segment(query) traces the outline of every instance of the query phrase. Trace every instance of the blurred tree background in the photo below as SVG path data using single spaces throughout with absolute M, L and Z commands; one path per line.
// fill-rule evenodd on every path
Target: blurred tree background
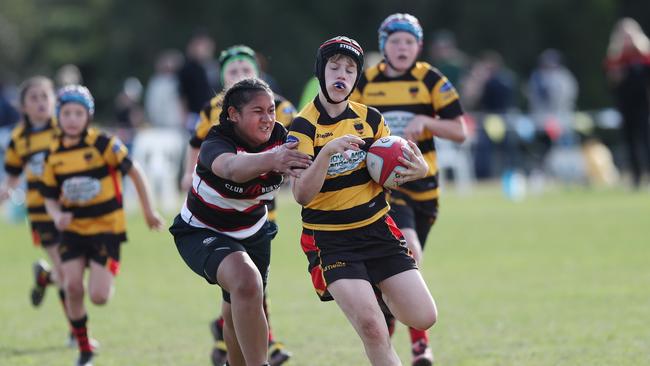
M 601 66 L 612 26 L 622 16 L 634 16 L 646 32 L 650 32 L 650 0 L 491 0 L 479 1 L 401 0 L 319 1 L 279 0 L 273 1 L 251 0 L 234 1 L 76 0 L 1 0 L 0 5 L 0 81 L 17 82 L 34 73 L 50 75 L 63 64 L 74 63 L 80 67 L 85 81 L 99 100 L 99 113 L 106 113 L 126 77 L 135 76 L 145 83 L 153 72 L 154 59 L 161 50 L 171 48 L 182 50 L 193 31 L 199 27 L 207 30 L 216 40 L 217 50 L 239 43 L 247 44 L 267 56 L 270 72 L 278 81 L 285 95 L 296 102 L 305 82 L 311 76 L 314 54 L 319 43 L 334 35 L 345 34 L 357 39 L 368 52 L 377 48 L 376 28 L 383 19 L 392 12 L 407 12 L 418 16 L 425 30 L 425 45 L 433 30 L 447 29 L 455 33 L 460 48 L 472 57 L 487 49 L 495 49 L 503 55 L 506 63 L 523 81 L 527 78 L 540 52 L 549 46 L 564 52 L 568 67 L 574 72 L 580 84 L 579 107 L 583 109 L 599 108 L 611 104 Z

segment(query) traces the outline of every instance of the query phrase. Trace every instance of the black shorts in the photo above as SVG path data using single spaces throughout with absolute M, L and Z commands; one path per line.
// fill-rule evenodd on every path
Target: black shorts
M 202 277 L 210 284 L 218 284 L 216 277 L 218 267 L 225 257 L 233 252 L 242 251 L 247 253 L 254 263 L 261 275 L 264 287 L 266 288 L 271 251 L 271 241 L 277 233 L 277 226 L 273 223 L 267 221 L 258 232 L 249 238 L 238 240 L 211 230 L 193 227 L 185 222 L 178 214 L 169 230 L 174 237 L 177 249 L 185 262 L 196 274 Z M 228 292 L 222 289 L 224 301 L 230 302 L 230 296 Z
M 394 219 L 398 227 L 402 229 L 414 229 L 421 244 L 422 249 L 424 249 L 428 235 L 436 220 L 438 213 L 438 199 L 423 201 L 417 201 L 413 200 L 404 193 L 397 191 L 392 191 L 389 200 L 391 208 L 389 213 Z
M 63 263 L 77 258 L 85 258 L 93 261 L 105 267 L 115 276 L 119 273 L 120 267 L 120 252 L 123 235 L 109 234 L 84 235 L 63 231 L 59 251 Z
M 360 279 L 365 280 L 375 285 L 392 276 L 405 271 L 418 268 L 408 249 L 401 233 L 389 215 L 362 228 L 340 231 L 321 231 L 304 229 L 301 238 L 301 245 L 309 261 L 308 269 L 312 278 L 312 283 L 319 297 L 323 301 L 334 300 L 327 290 L 327 285 L 339 279 Z
M 59 243 L 61 238 L 61 234 L 56 228 L 53 222 L 49 221 L 44 222 L 31 222 L 32 237 L 34 245 L 36 246 L 40 245 L 45 248 L 53 246 Z

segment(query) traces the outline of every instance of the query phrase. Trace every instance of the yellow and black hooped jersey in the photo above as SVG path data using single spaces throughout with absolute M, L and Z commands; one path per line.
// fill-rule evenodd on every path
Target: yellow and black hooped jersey
M 14 176 L 18 176 L 25 171 L 27 186 L 26 203 L 28 211 L 28 217 L 31 222 L 47 222 L 52 220 L 45 210 L 44 200 L 39 190 L 40 181 L 43 173 L 45 158 L 49 150 L 51 145 L 56 139 L 59 133 L 58 127 L 55 119 L 51 119 L 45 127 L 38 129 L 29 128 L 25 122 L 21 122 L 12 132 L 11 139 L 5 155 L 5 169 L 7 173 Z
M 59 140 L 54 143 L 46 159 L 41 188 L 44 197 L 59 200 L 64 211 L 73 213 L 73 221 L 63 232 L 82 236 L 99 235 L 112 235 L 120 241 L 126 241 L 125 224 L 122 199 L 122 177 L 132 168 L 132 161 L 127 157 L 128 151 L 118 138 L 109 136 L 91 128 L 79 144 L 67 147 Z
M 219 124 L 219 116 L 222 110 L 221 105 L 221 101 L 224 95 L 220 94 L 211 99 L 201 111 L 199 117 L 199 121 L 196 126 L 193 134 L 190 139 L 190 145 L 196 148 L 200 148 L 201 144 L 205 139 L 212 126 Z M 274 94 L 274 98 L 276 114 L 276 120 L 281 123 L 284 127 L 288 127 L 296 114 L 296 109 L 291 103 L 283 97 L 277 94 Z
M 314 158 L 318 155 L 324 145 L 334 139 L 347 134 L 352 134 L 362 138 L 365 142 L 360 151 L 351 153 L 348 159 L 342 154 L 335 154 L 331 157 L 325 181 L 320 191 L 311 202 L 302 208 L 302 219 L 304 228 L 316 230 L 335 231 L 352 229 L 362 227 L 374 222 L 384 216 L 389 209 L 383 187 L 372 180 L 366 168 L 366 153 L 372 143 L 379 138 L 390 135 L 390 131 L 384 122 L 382 115 L 375 109 L 359 103 L 351 102 L 343 113 L 334 119 L 329 117 L 317 97 L 314 101 L 306 106 L 292 122 L 287 141 L 299 141 L 298 150 Z
M 424 62 L 416 62 L 408 72 L 401 76 L 393 78 L 387 77 L 384 73 L 387 66 L 384 61 L 365 71 L 350 99 L 376 108 L 381 112 L 393 135 L 404 137 L 403 131 L 414 116 L 419 114 L 446 119 L 453 119 L 461 116 L 463 112 L 457 91 L 444 75 L 430 65 Z M 417 144 L 430 168 L 427 177 L 416 181 L 406 183 L 397 189 L 417 201 L 423 201 L 437 198 L 439 193 L 438 182 L 438 172 L 434 136 L 430 131 L 426 130 L 418 137 Z

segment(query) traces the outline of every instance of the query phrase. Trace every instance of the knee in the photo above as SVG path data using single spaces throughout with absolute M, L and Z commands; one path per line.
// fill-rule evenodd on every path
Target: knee
M 240 273 L 237 280 L 233 285 L 230 291 L 231 296 L 253 300 L 253 299 L 262 301 L 263 293 L 263 286 L 261 277 L 255 267 L 251 268 L 247 268 Z
M 372 343 L 379 343 L 388 342 L 389 338 L 388 331 L 386 324 L 377 320 L 376 318 L 365 317 L 360 319 L 359 326 L 359 330 L 364 341 Z
M 89 295 L 91 302 L 96 305 L 103 305 L 107 303 L 110 297 L 110 293 L 106 291 L 100 291 L 94 290 L 96 291 L 91 291 Z
M 419 313 L 421 315 L 417 317 L 410 326 L 416 329 L 421 330 L 426 330 L 432 327 L 436 323 L 437 319 L 437 311 L 434 306 L 434 308 L 428 311 Z
M 65 282 L 64 289 L 66 296 L 66 297 L 75 299 L 82 298 L 84 294 L 84 291 L 83 282 L 79 281 L 66 280 Z

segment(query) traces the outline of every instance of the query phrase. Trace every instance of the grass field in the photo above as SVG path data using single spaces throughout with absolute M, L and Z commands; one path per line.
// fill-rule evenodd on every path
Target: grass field
M 497 188 L 483 187 L 467 197 L 446 193 L 441 204 L 441 216 L 429 239 L 422 271 L 438 304 L 440 317 L 430 333 L 438 365 L 650 365 L 650 193 L 619 190 L 561 190 L 517 203 L 505 201 Z M 107 307 L 89 306 L 89 324 L 92 335 L 103 344 L 95 365 L 209 365 L 210 337 L 207 322 L 218 314 L 219 292 L 191 272 L 179 257 L 168 232 L 149 233 L 138 216 L 129 221 L 130 242 L 123 247 L 122 272 L 116 280 L 117 292 Z M 270 288 L 271 320 L 275 335 L 293 352 L 292 366 L 367 365 L 360 341 L 335 304 L 319 302 L 310 285 L 305 260 L 298 243 L 299 207 L 285 194 L 279 204 L 280 236 L 274 241 Z M 67 330 L 55 292 L 50 289 L 41 308 L 33 310 L 28 301 L 32 261 L 45 253 L 30 246 L 25 225 L 0 225 L 0 365 L 72 365 L 76 352 L 63 346 Z M 408 334 L 403 326 L 399 327 L 393 341 L 405 365 L 410 364 Z

